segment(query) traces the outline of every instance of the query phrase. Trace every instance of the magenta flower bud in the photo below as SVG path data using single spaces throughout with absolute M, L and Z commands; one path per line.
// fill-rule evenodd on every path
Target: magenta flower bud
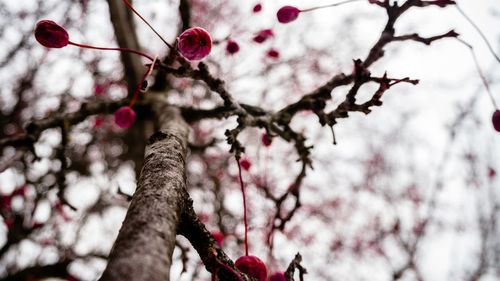
M 216 241 L 219 247 L 222 247 L 222 244 L 225 238 L 224 234 L 221 234 L 223 233 L 216 231 L 214 231 L 211 233 L 214 238 Z
M 492 121 L 494 129 L 498 132 L 500 132 L 500 110 L 496 110 L 493 115 L 492 117 Z
M 280 55 L 278 51 L 275 49 L 269 49 L 267 52 L 267 56 L 271 58 L 278 59 Z
M 267 133 L 263 133 L 265 134 L 262 134 L 261 141 L 264 146 L 269 147 L 272 143 L 272 139 Z
M 212 40 L 210 34 L 204 29 L 200 27 L 193 27 L 184 31 L 177 39 L 177 46 L 179 51 L 186 59 L 191 60 L 200 60 L 207 56 L 211 52 L 212 44 Z
M 250 160 L 246 158 L 244 158 L 240 160 L 240 164 L 241 168 L 245 170 L 245 171 L 249 171 L 249 168 L 250 170 L 252 164 Z
M 239 270 L 247 275 L 260 281 L 267 281 L 267 267 L 258 257 L 250 255 L 240 257 L 236 260 L 235 265 Z
M 117 125 L 121 128 L 128 128 L 134 123 L 136 118 L 136 114 L 133 109 L 129 106 L 123 106 L 117 110 L 114 115 L 115 120 L 114 120 Z
M 286 281 L 285 276 L 286 275 L 282 272 L 278 272 L 274 273 L 274 274 L 270 276 L 269 281 Z
M 281 23 L 288 23 L 294 21 L 298 16 L 301 11 L 297 8 L 292 6 L 284 6 L 278 10 L 277 15 L 278 21 Z
M 238 43 L 232 40 L 228 40 L 227 43 L 226 48 L 226 52 L 231 55 L 237 53 L 239 50 L 240 49 Z
M 256 13 L 260 12 L 262 9 L 262 5 L 259 3 L 257 4 L 253 7 L 253 12 Z
M 488 167 L 488 177 L 491 179 L 495 177 L 497 173 L 496 173 L 495 169 L 491 168 L 493 167 Z
M 263 29 L 256 34 L 253 39 L 256 43 L 262 43 L 268 39 L 274 36 L 272 29 Z
M 34 32 L 36 40 L 42 45 L 48 48 L 61 48 L 66 46 L 69 42 L 69 36 L 66 30 L 62 27 L 56 23 L 50 20 L 40 20 L 36 25 Z

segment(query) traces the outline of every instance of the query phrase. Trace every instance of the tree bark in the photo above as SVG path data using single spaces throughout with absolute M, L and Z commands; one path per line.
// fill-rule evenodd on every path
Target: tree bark
M 156 101 L 153 105 L 160 129 L 150 137 L 146 147 L 143 167 L 139 179 L 137 188 L 117 239 L 110 254 L 107 267 L 100 280 L 107 280 L 162 281 L 169 280 L 169 273 L 176 235 L 182 214 L 186 207 L 189 197 L 186 190 L 186 177 L 185 168 L 187 148 L 188 127 L 177 108 L 162 105 Z

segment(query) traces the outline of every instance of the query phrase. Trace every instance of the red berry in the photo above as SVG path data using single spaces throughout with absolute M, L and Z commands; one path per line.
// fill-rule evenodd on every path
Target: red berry
M 232 40 L 228 40 L 227 42 L 226 49 L 227 53 L 232 55 L 233 54 L 237 53 L 239 51 L 239 47 L 238 43 Z
M 268 39 L 274 36 L 272 29 L 263 29 L 256 34 L 253 39 L 256 43 L 262 43 Z
M 34 34 L 37 41 L 42 45 L 48 48 L 61 48 L 66 46 L 69 42 L 69 36 L 66 30 L 55 22 L 48 20 L 40 20 L 36 25 Z
M 136 118 L 136 114 L 133 109 L 129 106 L 123 106 L 116 111 L 114 115 L 115 121 L 116 124 L 121 128 L 129 128 L 134 122 Z
M 269 281 L 286 281 L 284 272 L 278 272 L 274 273 L 274 274 L 270 276 Z
M 493 115 L 492 117 L 492 121 L 494 129 L 499 132 L 500 132 L 500 110 L 496 110 Z
M 247 256 L 242 256 L 236 260 L 235 265 L 240 271 L 246 274 L 251 277 L 255 278 L 260 281 L 267 281 L 267 268 L 265 264 L 256 256 L 249 255 Z
M 294 21 L 298 16 L 301 11 L 297 8 L 292 6 L 284 6 L 278 10 L 277 15 L 278 21 L 281 23 L 288 23 Z
M 279 53 L 276 49 L 270 49 L 269 51 L 268 49 L 267 56 L 274 59 L 275 59 L 279 58 L 280 54 Z
M 241 168 L 245 170 L 246 171 L 248 171 L 250 168 L 252 164 L 250 160 L 246 158 L 240 160 L 240 164 Z
M 260 12 L 262 9 L 262 5 L 259 3 L 257 4 L 253 7 L 253 12 L 256 13 Z
M 261 140 L 263 145 L 267 147 L 268 147 L 272 144 L 272 140 L 270 136 L 266 133 L 265 132 L 262 136 Z
M 186 59 L 191 60 L 200 60 L 207 56 L 211 51 L 212 44 L 212 40 L 210 34 L 204 29 L 200 27 L 193 27 L 186 30 L 177 38 L 178 44 L 178 50 Z

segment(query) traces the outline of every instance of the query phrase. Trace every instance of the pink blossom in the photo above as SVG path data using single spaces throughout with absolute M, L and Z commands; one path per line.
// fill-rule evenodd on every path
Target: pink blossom
M 221 247 L 223 242 L 225 238 L 225 237 L 222 233 L 217 231 L 214 231 L 211 233 L 214 238 L 216 241 L 219 247 Z
M 191 60 L 200 60 L 207 56 L 211 52 L 212 44 L 212 40 L 210 34 L 204 29 L 200 27 L 193 27 L 186 30 L 177 38 L 178 50 L 186 59 Z
M 270 146 L 272 142 L 272 138 L 266 133 L 264 133 L 263 135 L 262 133 L 261 141 L 264 146 L 268 147 Z
M 256 13 L 260 12 L 262 9 L 262 5 L 259 3 L 257 4 L 253 7 L 253 12 Z
M 496 172 L 495 169 L 491 168 L 493 167 L 488 167 L 488 177 L 491 179 L 495 177 L 496 176 Z
M 50 20 L 40 20 L 36 25 L 34 34 L 37 41 L 42 45 L 48 48 L 61 48 L 66 46 L 69 42 L 69 36 L 66 30 L 62 27 L 56 23 Z
M 121 128 L 129 128 L 134 122 L 136 118 L 136 114 L 133 109 L 129 106 L 123 106 L 116 111 L 114 115 L 115 121 L 116 124 Z
M 97 97 L 98 96 L 102 94 L 104 94 L 108 87 L 108 85 L 104 84 L 95 84 L 94 87 L 94 93 Z
M 252 164 L 250 160 L 246 158 L 244 158 L 240 160 L 240 164 L 241 168 L 247 171 L 249 170 Z
M 277 50 L 272 48 L 273 49 L 269 49 L 267 52 L 267 56 L 274 59 L 278 59 L 280 55 L 278 51 Z
M 232 40 L 228 40 L 227 43 L 226 48 L 226 52 L 231 55 L 237 53 L 239 50 L 239 46 L 237 42 Z
M 94 122 L 94 128 L 100 128 L 103 124 L 105 120 L 104 117 L 100 116 L 96 116 L 98 117 L 95 117 Z
M 257 43 L 262 43 L 268 39 L 274 36 L 272 29 L 264 29 L 260 31 L 254 36 L 253 41 L 255 41 Z
M 297 8 L 292 6 L 284 6 L 278 10 L 277 15 L 278 21 L 281 23 L 288 23 L 294 21 L 298 16 L 301 11 Z

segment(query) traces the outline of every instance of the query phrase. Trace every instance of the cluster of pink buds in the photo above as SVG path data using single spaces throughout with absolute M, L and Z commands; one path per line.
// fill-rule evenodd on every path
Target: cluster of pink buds
M 98 47 L 77 43 L 70 41 L 69 35 L 65 28 L 50 20 L 41 20 L 36 24 L 34 33 L 36 40 L 43 46 L 50 48 L 62 48 L 68 45 L 71 45 L 82 48 L 101 50 L 109 50 L 133 53 L 145 57 L 152 62 L 149 68 L 137 87 L 128 106 L 124 106 L 118 109 L 114 115 L 116 124 L 121 128 L 128 128 L 135 122 L 136 114 L 132 107 L 136 101 L 144 83 L 149 75 L 151 74 L 156 62 L 156 58 L 142 52 L 136 50 L 124 48 L 114 48 Z M 200 27 L 193 27 L 184 31 L 177 39 L 177 51 L 185 58 L 189 60 L 201 60 L 210 54 L 212 46 L 212 40 L 210 34 L 204 29 Z M 130 9 L 153 30 L 168 47 L 173 48 L 158 33 L 132 6 L 127 0 L 123 0 L 124 4 Z M 228 52 L 236 53 L 239 49 L 237 43 L 236 46 L 232 46 Z

